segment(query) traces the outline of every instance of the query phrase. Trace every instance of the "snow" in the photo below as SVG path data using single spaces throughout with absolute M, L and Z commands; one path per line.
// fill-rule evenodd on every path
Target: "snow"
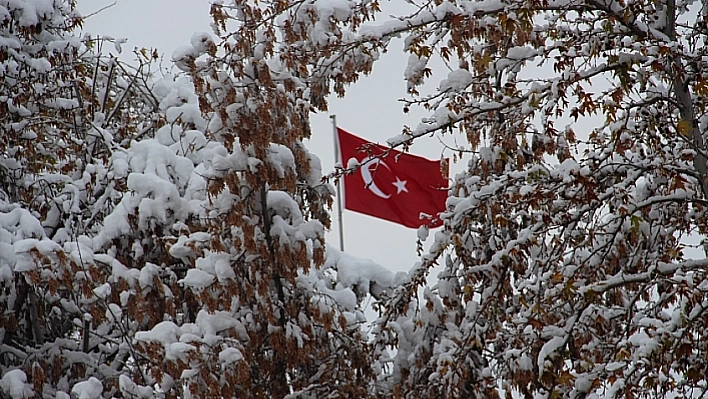
M 32 215 L 26 210 L 18 207 L 7 213 L 0 212 L 0 226 L 11 234 L 13 241 L 28 238 L 39 238 L 44 236 L 44 230 L 39 220 Z
M 370 260 L 361 259 L 340 251 L 328 245 L 326 255 L 325 268 L 331 268 L 337 271 L 337 285 L 338 289 L 350 288 L 359 295 L 369 293 L 375 297 L 379 297 L 382 293 L 390 290 L 405 280 L 404 274 L 396 275 L 386 268 Z M 341 299 L 349 306 L 353 305 L 349 294 L 345 292 L 336 295 L 341 295 Z
M 200 54 L 208 53 L 211 49 L 215 50 L 216 46 L 210 34 L 203 32 L 195 32 L 190 39 L 190 43 L 195 51 Z
M 133 268 L 128 268 L 120 262 L 111 256 L 106 254 L 94 254 L 94 260 L 101 263 L 111 266 L 111 281 L 116 282 L 120 279 L 124 279 L 130 287 L 134 287 L 136 282 L 140 279 L 140 270 Z
M 357 158 L 352 157 L 347 162 L 347 164 L 346 168 L 350 170 L 353 170 L 357 168 L 360 164 Z
M 157 140 L 144 140 L 132 143 L 129 153 L 129 158 L 128 162 L 132 172 L 149 175 L 154 175 L 166 181 L 175 183 L 179 187 L 185 187 L 188 181 L 194 168 L 192 161 L 184 157 L 177 155 L 168 147 L 159 143 Z
M 89 265 L 94 263 L 94 255 L 90 245 L 91 245 L 91 240 L 85 236 L 79 236 L 75 241 L 64 243 L 63 252 L 68 255 L 71 260 L 82 267 L 86 267 Z M 54 252 L 58 253 L 62 251 L 62 248 L 48 239 L 46 240 L 42 240 L 37 247 L 42 253 L 47 254 Z M 40 249 L 40 245 L 44 247 L 44 250 Z
M 153 388 L 140 386 L 134 383 L 127 375 L 121 374 L 118 379 L 120 391 L 123 393 L 124 397 L 146 399 L 152 398 L 154 394 Z
M 12 281 L 13 277 L 13 271 L 11 267 L 10 263 L 8 259 L 11 253 L 10 251 L 10 247 L 8 246 L 3 247 L 3 243 L 0 243 L 0 283 L 9 285 Z M 1 254 L 5 253 L 5 255 Z
M 223 350 L 219 353 L 219 362 L 222 366 L 226 366 L 240 361 L 244 358 L 242 354 L 237 348 L 230 347 Z
M 159 275 L 160 269 L 158 266 L 148 262 L 143 267 L 140 271 L 140 276 L 138 277 L 138 281 L 140 284 L 140 288 L 152 287 L 155 283 L 155 277 Z
M 329 21 L 331 16 L 338 21 L 343 21 L 349 18 L 352 12 L 351 6 L 348 0 L 316 0 L 315 5 L 319 19 L 325 21 Z
M 196 350 L 195 346 L 182 342 L 173 342 L 166 346 L 165 353 L 167 359 L 174 360 L 178 360 L 187 361 L 187 352 Z
M 463 90 L 472 83 L 473 79 L 472 74 L 468 70 L 464 69 L 458 69 L 449 73 L 447 79 L 443 79 L 440 83 L 439 90 L 444 92 L 449 91 L 457 92 Z
M 211 237 L 209 233 L 203 232 L 196 232 L 189 235 L 190 236 L 181 235 L 176 243 L 172 245 L 169 251 L 172 256 L 186 260 L 195 254 L 193 253 L 193 248 L 197 248 L 209 242 Z
M 177 48 L 172 54 L 172 60 L 175 66 L 181 70 L 185 72 L 190 72 L 194 63 L 195 59 L 199 56 L 199 52 L 192 46 L 188 46 L 184 45 Z
M 220 283 L 225 284 L 229 280 L 236 280 L 236 275 L 229 260 L 224 257 L 216 259 L 214 263 L 214 267 L 217 279 Z
M 109 303 L 106 310 L 106 317 L 109 321 L 114 322 L 120 322 L 122 318 L 123 313 L 121 307 L 117 304 L 113 303 Z
M 583 393 L 587 393 L 591 391 L 592 387 L 592 379 L 590 378 L 586 375 L 582 375 L 575 379 L 575 389 L 579 392 Z
M 28 399 L 34 397 L 34 393 L 31 385 L 27 383 L 27 376 L 22 370 L 16 369 L 15 370 L 11 370 L 5 373 L 0 381 L 0 390 L 13 399 Z
M 425 225 L 421 225 L 417 230 L 417 235 L 418 239 L 422 242 L 426 241 L 428 237 L 430 232 L 430 228 L 429 227 Z
M 184 135 L 188 136 L 196 133 L 189 133 L 183 129 L 182 125 L 174 122 L 181 121 L 184 125 L 193 124 L 200 133 L 206 129 L 207 121 L 203 118 L 198 106 L 198 98 L 195 93 L 193 84 L 190 79 L 184 77 L 175 77 L 167 74 L 164 78 L 155 83 L 154 89 L 156 93 L 160 98 L 160 109 L 164 112 L 166 117 L 170 124 L 159 128 L 156 138 L 161 143 L 172 148 L 172 144 L 179 142 L 179 138 Z M 184 137 L 182 144 L 189 144 L 190 137 Z M 192 47 L 190 51 L 193 55 L 199 52 Z M 195 142 L 197 146 L 200 144 Z M 182 149 L 187 148 L 183 146 Z
M 61 299 L 60 299 L 59 303 L 64 310 L 69 314 L 77 314 L 81 312 L 81 311 L 76 305 L 73 301 L 69 301 L 63 298 Z
M 223 331 L 230 329 L 235 328 L 238 335 L 241 339 L 248 340 L 248 334 L 240 321 L 229 314 L 229 312 L 222 311 L 218 311 L 211 314 L 204 310 L 200 310 L 196 319 L 196 323 L 205 335 L 215 335 Z
M 106 283 L 105 283 L 100 286 L 94 289 L 93 290 L 94 295 L 99 298 L 105 300 L 111 293 L 111 288 L 110 284 Z
M 153 228 L 158 224 L 168 224 L 175 219 L 184 219 L 191 209 L 188 201 L 181 197 L 180 190 L 184 190 L 188 184 L 194 169 L 191 159 L 176 155 L 172 150 L 156 141 L 151 139 L 133 143 L 128 154 L 128 163 L 131 171 L 127 177 L 127 185 L 130 192 L 125 195 L 110 215 L 105 218 L 104 227 L 101 231 L 93 240 L 93 248 L 98 250 L 113 239 L 130 233 L 132 229 L 129 219 L 131 215 L 137 211 L 138 219 L 138 228 L 147 230 Z M 123 156 L 115 156 L 120 159 L 119 164 L 125 162 Z
M 280 178 L 284 178 L 286 173 L 287 172 L 295 172 L 295 160 L 291 150 L 287 146 L 276 144 L 271 144 L 267 153 L 269 163 L 277 171 Z
M 196 290 L 202 290 L 208 287 L 213 284 L 216 279 L 214 275 L 200 269 L 189 269 L 185 277 L 177 282 Z
M 538 51 L 531 47 L 527 46 L 517 46 L 509 49 L 507 53 L 507 58 L 513 60 L 517 60 L 532 59 L 538 55 Z
M 280 215 L 281 217 L 290 221 L 290 224 L 295 225 L 302 223 L 303 217 L 298 204 L 288 193 L 282 191 L 272 190 L 267 192 L 267 203 L 268 207 L 274 210 L 276 214 Z
M 172 343 L 177 342 L 181 333 L 180 327 L 170 321 L 163 321 L 154 326 L 150 331 L 140 331 L 135 334 L 135 339 L 138 341 L 148 341 L 159 342 L 165 347 Z
M 635 352 L 639 357 L 650 357 L 656 349 L 660 348 L 660 344 L 655 339 L 650 337 L 645 331 L 641 331 L 636 333 L 629 337 L 628 342 L 637 348 Z
M 307 176 L 307 184 L 314 187 L 322 184 L 323 175 L 322 168 L 321 159 L 314 154 L 308 151 L 307 155 L 310 167 L 310 172 Z
M 83 381 L 75 384 L 71 391 L 74 396 L 78 399 L 100 399 L 103 392 L 103 385 L 100 380 L 94 377 L 90 377 L 87 381 Z
M 429 59 L 425 57 L 418 57 L 417 55 L 411 54 L 408 60 L 408 64 L 404 72 L 404 76 L 406 80 L 416 82 L 420 80 L 420 75 L 427 66 Z
M 337 291 L 334 291 L 331 295 L 340 306 L 345 310 L 351 312 L 357 309 L 358 304 L 358 300 L 356 295 L 353 290 L 348 287 Z
M 566 338 L 562 336 L 554 336 L 547 342 L 543 346 L 539 352 L 537 363 L 539 371 L 539 375 L 543 374 L 546 367 L 546 359 L 552 355 L 556 350 L 560 348 L 565 344 Z
M 198 375 L 200 370 L 197 368 L 193 369 L 187 369 L 183 370 L 180 376 L 180 380 L 188 380 Z M 191 394 L 190 396 L 186 396 L 188 397 L 192 397 Z

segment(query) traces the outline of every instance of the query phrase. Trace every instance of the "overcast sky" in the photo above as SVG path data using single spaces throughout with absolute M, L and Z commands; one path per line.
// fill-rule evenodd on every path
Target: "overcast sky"
M 163 66 L 169 68 L 171 53 L 179 46 L 188 44 L 193 32 L 211 32 L 209 11 L 210 3 L 205 0 L 117 0 L 115 5 L 85 20 L 84 30 L 94 35 L 108 35 L 118 38 L 126 37 L 128 41 L 123 47 L 121 58 L 129 60 L 131 51 L 135 47 L 154 47 L 166 56 Z M 416 126 L 424 114 L 412 112 L 409 116 L 403 113 L 401 103 L 397 100 L 404 96 L 406 87 L 403 76 L 408 56 L 401 54 L 402 44 L 399 40 L 374 66 L 374 72 L 349 89 L 346 98 L 330 100 L 330 112 L 337 115 L 338 125 L 348 131 L 371 141 L 383 143 L 387 139 L 400 133 L 403 125 Z M 418 259 L 416 253 L 416 230 L 345 210 L 343 217 L 346 251 L 355 256 L 371 259 L 395 271 L 407 271 Z M 334 162 L 332 126 L 328 114 L 317 114 L 312 117 L 313 138 L 307 144 L 309 149 L 322 159 L 323 172 L 327 173 L 333 169 Z M 443 147 L 434 137 L 416 141 L 410 152 L 437 160 Z M 78 8 L 83 15 L 88 15 L 113 2 L 109 0 L 78 0 Z M 333 228 L 328 237 L 329 244 L 338 247 L 337 219 L 333 212 Z

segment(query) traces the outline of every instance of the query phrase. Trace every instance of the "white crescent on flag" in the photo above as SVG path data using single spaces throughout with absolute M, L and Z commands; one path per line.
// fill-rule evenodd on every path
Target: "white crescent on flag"
M 361 161 L 361 165 L 360 169 L 361 175 L 366 187 L 374 194 L 379 197 L 386 199 L 390 198 L 391 195 L 385 193 L 378 187 L 373 179 L 370 167 L 378 167 L 378 165 L 382 165 L 390 171 L 391 171 L 390 167 L 384 162 L 378 158 L 374 157 L 366 157 Z

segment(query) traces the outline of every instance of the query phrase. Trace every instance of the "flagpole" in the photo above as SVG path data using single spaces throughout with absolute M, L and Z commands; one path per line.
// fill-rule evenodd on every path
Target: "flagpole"
M 339 239 L 340 243 L 340 250 L 344 252 L 344 238 L 342 220 L 342 205 L 341 184 L 343 176 L 335 182 L 336 190 L 337 201 L 338 217 Z M 341 163 L 337 128 L 336 115 L 329 115 L 332 122 L 333 130 L 334 145 L 335 159 L 335 163 Z

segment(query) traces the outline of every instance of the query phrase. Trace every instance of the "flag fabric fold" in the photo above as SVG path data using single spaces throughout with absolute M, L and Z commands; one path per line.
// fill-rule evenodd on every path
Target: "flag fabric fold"
M 346 209 L 383 219 L 409 227 L 416 228 L 425 225 L 432 227 L 440 226 L 439 213 L 444 210 L 447 196 L 447 170 L 443 174 L 440 161 L 435 161 L 394 150 L 368 141 L 337 128 L 340 156 L 344 167 L 360 165 L 353 173 L 344 175 L 344 205 Z

